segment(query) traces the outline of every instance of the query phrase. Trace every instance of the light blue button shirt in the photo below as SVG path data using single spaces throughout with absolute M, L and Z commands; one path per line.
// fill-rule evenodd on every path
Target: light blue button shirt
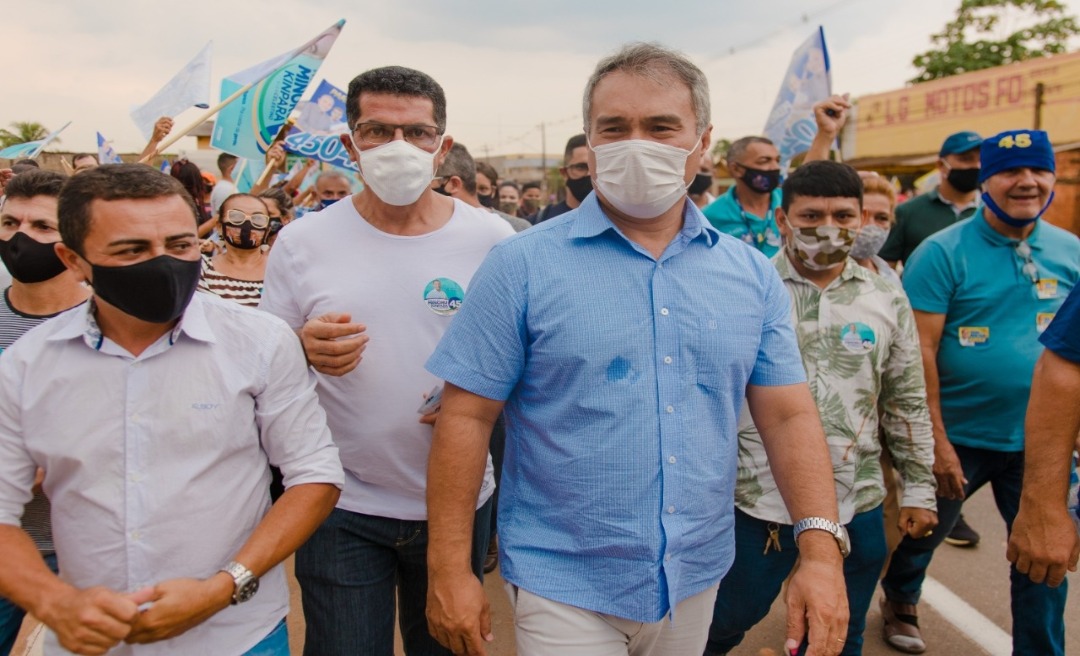
M 713 229 L 693 203 L 685 203 L 683 227 L 658 260 L 627 238 L 604 215 L 594 194 L 575 210 L 497 244 L 471 282 L 470 295 L 427 364 L 430 372 L 480 396 L 506 401 L 507 439 L 499 514 L 502 575 L 506 580 L 544 598 L 641 622 L 658 621 L 676 604 L 718 582 L 733 561 L 733 489 L 737 457 L 736 421 L 747 385 L 789 385 L 806 379 L 791 326 L 788 296 L 773 265 L 758 251 Z

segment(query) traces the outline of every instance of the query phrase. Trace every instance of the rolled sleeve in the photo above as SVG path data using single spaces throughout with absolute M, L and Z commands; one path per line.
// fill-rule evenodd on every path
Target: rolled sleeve
M 807 381 L 791 319 L 790 297 L 774 266 L 770 262 L 764 271 L 764 306 L 765 318 L 755 364 L 748 383 L 757 386 L 780 386 L 801 383 Z
M 481 265 L 469 287 L 466 300 L 425 366 L 429 372 L 460 388 L 489 399 L 505 401 L 521 377 L 525 361 L 527 334 L 525 320 L 527 287 L 525 265 L 510 249 L 497 245 Z
M 285 325 L 275 322 L 274 339 L 267 339 L 270 345 L 262 390 L 256 397 L 256 422 L 259 427 L 261 442 L 270 462 L 282 470 L 285 488 L 310 483 L 332 484 L 342 489 L 344 483 L 344 475 L 337 448 L 332 441 L 325 414 L 319 403 L 315 388 L 315 376 L 308 368 L 298 339 Z
M 22 432 L 18 402 L 21 376 L 16 362 L 9 356 L 0 358 L 0 524 L 19 526 L 26 505 L 32 498 L 32 488 L 37 467 L 26 447 Z

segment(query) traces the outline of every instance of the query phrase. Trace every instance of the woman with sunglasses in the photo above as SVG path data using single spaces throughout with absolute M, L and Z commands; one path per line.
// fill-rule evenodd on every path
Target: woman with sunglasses
M 244 193 L 237 193 L 226 198 L 221 207 L 219 229 L 227 248 L 213 256 L 203 255 L 203 273 L 199 289 L 250 307 L 257 307 L 261 296 L 267 259 L 267 250 L 262 248 L 270 231 L 270 218 L 266 203 L 258 197 Z

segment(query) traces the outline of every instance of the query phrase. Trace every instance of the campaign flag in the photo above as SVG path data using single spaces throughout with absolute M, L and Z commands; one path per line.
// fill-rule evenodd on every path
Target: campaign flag
M 171 170 L 171 163 L 166 159 L 161 162 L 160 171 L 165 174 L 169 174 Z
M 215 148 L 249 159 L 260 161 L 274 139 L 303 95 L 340 33 L 345 21 L 342 19 L 302 46 L 223 79 L 221 87 L 221 96 L 224 100 L 249 85 L 253 85 L 251 89 L 223 108 L 216 119 L 211 144 Z
M 23 143 L 10 146 L 0 151 L 0 158 L 16 159 L 23 158 L 33 159 L 39 155 L 43 149 L 71 124 L 70 120 L 60 128 L 52 132 L 42 139 Z
M 774 142 L 780 152 L 781 168 L 786 170 L 795 156 L 807 150 L 812 142 L 817 130 L 813 112 L 813 105 L 831 96 L 830 64 L 823 29 L 820 25 L 818 30 L 795 51 L 764 129 L 764 135 Z
M 232 173 L 236 186 L 237 192 L 244 193 L 249 193 L 262 171 L 265 164 L 260 160 L 251 160 L 244 158 L 240 158 L 237 163 Z
M 309 158 L 314 159 L 356 172 L 360 171 L 356 164 L 349 158 L 348 153 L 337 135 L 316 135 L 294 130 L 287 135 L 284 145 L 287 152 Z
M 212 40 L 152 97 L 145 103 L 132 109 L 130 115 L 146 139 L 151 139 L 155 122 L 162 117 L 173 117 L 191 107 L 209 108 L 212 45 Z
M 97 135 L 98 160 L 100 164 L 114 164 L 123 163 L 122 159 L 115 151 L 109 143 L 99 131 Z
M 300 102 L 297 106 L 298 113 L 293 131 L 309 133 L 319 135 L 340 134 L 347 131 L 346 120 L 346 92 L 323 79 L 316 88 L 309 100 Z

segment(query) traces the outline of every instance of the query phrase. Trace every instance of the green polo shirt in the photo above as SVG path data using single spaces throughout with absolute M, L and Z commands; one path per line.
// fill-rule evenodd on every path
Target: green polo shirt
M 913 251 L 928 237 L 974 214 L 976 205 L 970 206 L 957 213 L 954 206 L 941 198 L 937 188 L 901 204 L 896 209 L 896 223 L 892 228 L 888 238 L 877 255 L 889 262 L 899 261 L 906 263 Z

